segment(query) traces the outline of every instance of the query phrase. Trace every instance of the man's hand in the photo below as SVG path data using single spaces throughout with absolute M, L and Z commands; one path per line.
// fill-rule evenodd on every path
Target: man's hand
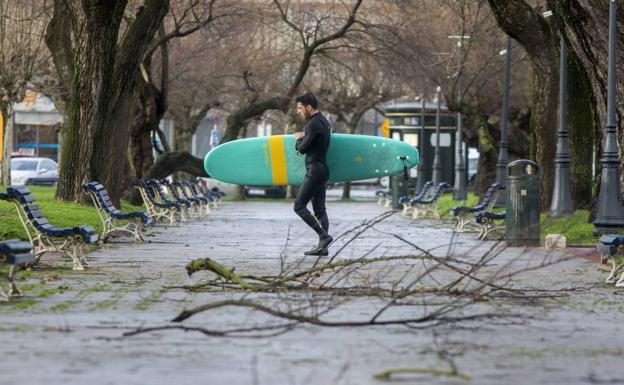
M 294 134 L 296 139 L 299 140 L 299 139 L 303 139 L 303 138 L 305 134 L 304 132 L 297 132 Z

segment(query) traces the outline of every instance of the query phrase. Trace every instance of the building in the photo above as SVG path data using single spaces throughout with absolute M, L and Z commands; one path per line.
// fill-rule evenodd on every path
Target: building
M 60 131 L 63 121 L 63 116 L 55 107 L 50 97 L 44 95 L 33 91 L 27 91 L 22 102 L 14 104 L 13 109 L 13 155 L 28 155 L 45 157 L 58 161 L 60 137 Z

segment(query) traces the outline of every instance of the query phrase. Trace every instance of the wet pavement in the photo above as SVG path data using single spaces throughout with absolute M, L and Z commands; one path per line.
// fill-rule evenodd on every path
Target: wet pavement
M 550 296 L 552 289 L 562 289 L 550 298 L 500 299 L 478 302 L 458 312 L 456 316 L 492 313 L 497 317 L 411 328 L 401 325 L 358 327 L 329 327 L 302 325 L 272 337 L 213 337 L 190 331 L 167 330 L 122 337 L 123 333 L 140 328 L 168 325 L 181 310 L 213 301 L 245 298 L 280 308 L 313 301 L 307 293 L 247 293 L 239 291 L 194 292 L 166 287 L 196 284 L 212 277 L 205 271 L 188 278 L 184 267 L 191 259 L 209 257 L 241 273 L 277 274 L 286 266 L 310 267 L 312 260 L 303 260 L 303 252 L 316 243 L 313 235 L 293 213 L 290 202 L 227 202 L 208 216 L 177 227 L 157 227 L 144 245 L 110 243 L 87 255 L 92 267 L 84 272 L 72 272 L 68 260 L 45 262 L 38 271 L 22 273 L 20 284 L 26 296 L 8 304 L 0 304 L 0 384 L 271 384 L 380 384 L 385 382 L 372 376 L 389 369 L 424 369 L 428 371 L 392 376 L 393 381 L 409 384 L 547 384 L 624 383 L 624 369 L 620 363 L 624 354 L 624 291 L 603 283 L 607 272 L 591 258 L 596 257 L 592 250 L 549 251 L 539 248 L 506 248 L 491 241 L 478 241 L 474 233 L 453 234 L 449 221 L 413 220 L 394 215 L 365 231 L 346 246 L 336 259 L 413 255 L 414 248 L 391 235 L 397 234 L 439 257 L 449 256 L 474 263 L 492 248 L 497 256 L 486 264 L 480 273 L 485 280 L 498 272 L 528 270 L 500 281 L 535 297 Z M 220 330 L 278 322 L 274 318 L 242 308 L 223 308 L 194 316 L 182 324 Z M 328 202 L 332 234 L 341 234 L 386 211 L 374 202 Z M 379 299 L 363 297 L 347 301 L 326 315 L 329 320 L 366 320 L 386 302 Z M 362 275 L 374 283 L 393 282 L 420 274 L 427 267 L 422 263 L 394 263 L 389 267 L 364 269 Z M 451 272 L 438 270 L 422 281 L 429 287 L 442 286 L 457 277 Z M 407 318 L 423 314 L 425 306 L 404 306 L 391 311 L 387 318 Z M 333 251 L 342 248 L 351 237 L 345 235 L 332 246 Z M 454 367 L 462 376 L 444 375 Z M 335 298 L 322 298 L 334 305 Z

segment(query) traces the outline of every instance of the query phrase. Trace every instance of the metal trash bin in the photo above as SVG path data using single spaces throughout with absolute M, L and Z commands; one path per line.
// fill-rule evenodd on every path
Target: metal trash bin
M 392 205 L 393 209 L 398 210 L 403 208 L 402 204 L 399 204 L 399 198 L 404 196 L 407 197 L 408 191 L 408 180 L 405 179 L 403 173 L 399 173 L 391 176 L 391 187 Z
M 512 162 L 507 165 L 507 196 L 505 220 L 506 232 L 506 239 L 509 246 L 538 246 L 540 242 L 540 184 L 539 167 L 535 162 L 523 159 Z

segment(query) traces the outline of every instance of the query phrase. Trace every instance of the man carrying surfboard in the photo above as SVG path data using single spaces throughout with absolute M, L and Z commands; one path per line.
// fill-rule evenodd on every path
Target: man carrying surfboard
M 309 92 L 296 98 L 297 106 L 297 112 L 306 122 L 302 132 L 295 133 L 296 141 L 295 147 L 298 152 L 305 155 L 305 162 L 306 172 L 304 180 L 298 191 L 294 205 L 294 210 L 304 221 L 309 226 L 319 235 L 319 244 L 311 250 L 304 253 L 306 255 L 328 255 L 328 246 L 334 240 L 328 233 L 329 223 L 325 205 L 326 195 L 326 183 L 329 178 L 329 169 L 325 160 L 330 143 L 331 133 L 330 124 L 318 109 L 318 102 L 314 94 Z M 305 207 L 312 200 L 314 215 Z

